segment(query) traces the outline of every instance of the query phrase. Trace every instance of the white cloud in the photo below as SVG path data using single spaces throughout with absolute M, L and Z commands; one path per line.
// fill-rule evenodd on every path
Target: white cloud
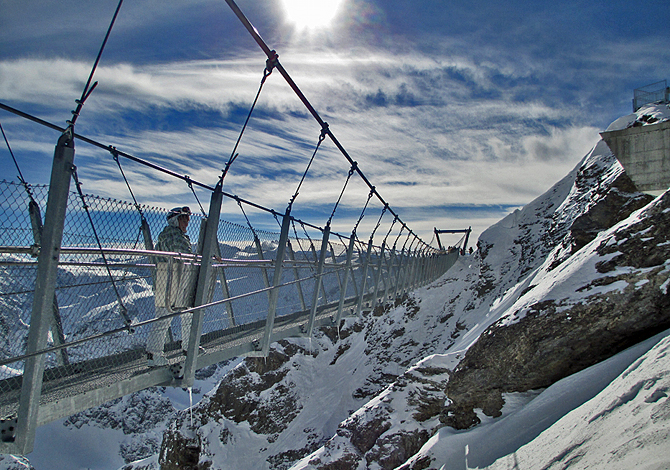
M 342 31 L 297 44 L 287 32 L 278 48 L 281 62 L 354 160 L 387 202 L 405 219 L 417 214 L 417 208 L 451 205 L 523 205 L 565 175 L 599 138 L 596 122 L 603 119 L 589 114 L 591 106 L 599 106 L 597 85 L 613 79 L 621 64 L 644 51 L 650 40 L 602 43 L 590 50 L 572 45 L 562 53 L 539 58 L 532 41 L 493 48 L 476 40 L 476 33 L 452 37 L 431 32 L 413 37 L 393 35 L 394 49 L 364 43 L 365 33 L 353 48 L 337 48 Z M 233 147 L 243 120 L 240 109 L 248 109 L 258 88 L 266 58 L 260 51 L 225 50 L 218 59 L 134 61 L 132 47 L 125 62 L 103 59 L 94 77 L 100 84 L 87 103 L 77 126 L 94 138 L 213 186 Z M 274 209 L 283 209 L 296 187 L 321 130 L 276 70 L 268 79 L 226 183 L 229 191 Z M 64 122 L 90 71 L 90 64 L 79 60 L 31 55 L 0 62 L 0 99 L 37 109 L 44 106 L 44 118 Z M 296 203 L 306 208 L 331 207 L 340 191 L 350 165 L 327 139 L 317 156 Z M 131 165 L 131 180 L 142 200 L 159 202 L 188 195 L 182 181 L 174 181 L 151 170 Z M 105 153 L 80 144 L 77 149 L 80 172 L 93 180 L 109 181 L 103 188 L 112 197 L 128 197 Z M 152 1 L 129 7 L 117 28 L 125 35 L 127 28 L 179 22 L 180 18 L 157 15 L 143 21 L 136 8 L 157 9 L 161 3 Z M 54 146 L 29 134 L 11 135 L 15 147 L 21 151 L 51 153 Z M 348 209 L 364 202 L 369 189 L 355 177 L 341 204 Z M 435 211 L 414 222 L 419 226 L 432 226 L 441 215 Z M 214 122 L 191 122 L 189 116 L 211 112 Z M 644 68 L 642 61 L 632 61 L 636 68 Z M 333 42 L 317 45 L 316 39 Z M 241 29 L 229 34 L 247 34 Z M 471 218 L 481 219 L 474 210 Z

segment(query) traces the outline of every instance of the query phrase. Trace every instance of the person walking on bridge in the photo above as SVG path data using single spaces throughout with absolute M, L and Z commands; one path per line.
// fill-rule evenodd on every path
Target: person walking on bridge
M 192 249 L 190 238 L 186 232 L 190 220 L 191 212 L 188 206 L 172 208 L 167 215 L 167 224 L 159 235 L 155 248 L 158 251 L 183 253 L 192 254 Z M 147 343 L 148 366 L 160 366 L 169 364 L 164 354 L 164 348 L 171 320 L 168 318 L 152 323 Z M 192 314 L 181 315 L 182 331 L 182 350 L 187 351 L 190 333 Z M 156 317 L 160 318 L 168 314 L 167 308 L 156 306 Z M 172 290 L 169 285 L 167 290 Z

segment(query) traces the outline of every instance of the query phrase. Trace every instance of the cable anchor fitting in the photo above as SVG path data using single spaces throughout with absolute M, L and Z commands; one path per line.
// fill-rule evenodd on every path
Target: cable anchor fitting
M 275 50 L 272 50 L 267 60 L 266 61 L 266 67 L 264 73 L 264 78 L 270 75 L 275 67 L 279 64 L 278 57 L 279 57 Z
M 320 135 L 319 140 L 319 142 L 321 142 L 325 139 L 326 135 L 330 132 L 329 129 L 329 124 L 326 122 L 324 122 L 322 126 Z

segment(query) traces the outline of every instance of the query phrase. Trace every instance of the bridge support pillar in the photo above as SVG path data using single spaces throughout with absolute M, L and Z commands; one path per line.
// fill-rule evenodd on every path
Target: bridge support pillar
M 223 194 L 222 189 L 222 179 L 217 184 L 212 194 L 202 248 L 202 258 L 196 288 L 195 305 L 199 306 L 207 303 L 211 275 L 214 276 L 212 261 L 213 255 L 218 252 L 216 245 L 218 241 L 217 236 Z M 184 370 L 184 385 L 192 386 L 195 376 L 197 360 L 204 317 L 204 310 L 200 309 L 195 311 L 192 315 L 191 328 Z
M 326 255 L 328 250 L 328 243 L 330 232 L 330 224 L 327 224 L 324 229 L 316 275 L 314 293 L 312 301 L 312 305 L 306 333 L 307 337 L 311 337 L 312 336 L 320 291 L 322 284 L 322 278 Z M 324 296 L 325 294 L 325 287 L 324 289 Z
M 70 132 L 66 131 L 61 135 L 55 148 L 45 220 L 41 240 L 32 312 L 26 350 L 26 354 L 33 354 L 45 348 L 53 314 L 53 305 L 61 246 L 74 158 L 74 139 Z M 16 439 L 17 453 L 24 455 L 33 451 L 39 409 L 45 361 L 45 356 L 42 354 L 28 357 L 25 362 L 18 416 Z
M 383 242 L 380 249 L 379 258 L 377 265 L 376 273 L 375 278 L 375 287 L 371 305 L 373 311 L 376 306 L 377 301 L 379 292 L 379 287 L 380 281 L 384 280 L 382 276 L 383 263 L 385 256 L 384 252 L 385 250 L 385 242 Z
M 281 280 L 283 268 L 283 264 L 286 252 L 289 231 L 291 218 L 290 213 L 290 205 L 283 218 L 280 236 L 279 245 L 277 249 L 273 279 L 273 288 L 270 290 L 268 308 L 268 312 L 261 350 L 263 356 L 267 356 L 272 338 L 272 333 L 276 312 L 279 291 L 279 287 Z
M 372 249 L 373 245 L 373 241 L 372 236 L 369 241 L 366 253 L 364 264 L 362 269 L 363 277 L 361 285 L 360 294 L 358 301 L 357 310 L 357 315 L 362 318 L 362 306 L 367 289 L 367 282 L 369 262 Z
M 339 331 L 343 308 L 347 290 L 348 286 L 349 272 L 352 262 L 353 253 L 356 235 L 354 230 L 351 236 L 347 251 L 346 266 L 344 272 L 344 278 L 340 293 L 340 297 L 337 314 L 335 320 L 335 324 Z
M 302 311 L 306 310 L 306 305 L 302 288 L 300 281 L 296 282 L 296 287 L 299 297 L 301 308 Z M 293 262 L 296 260 L 294 251 L 291 245 L 289 240 L 287 240 L 287 247 L 289 258 Z M 299 269 L 295 263 L 294 263 L 293 267 L 293 271 L 295 279 L 298 280 L 300 279 L 300 274 Z

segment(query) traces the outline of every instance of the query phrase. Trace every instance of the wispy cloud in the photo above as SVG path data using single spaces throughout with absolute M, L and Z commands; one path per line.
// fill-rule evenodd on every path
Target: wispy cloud
M 606 9 L 619 30 L 600 18 L 603 5 L 536 3 L 445 5 L 432 2 L 349 0 L 334 29 L 308 35 L 289 28 L 277 3 L 239 2 L 272 47 L 277 47 L 281 62 L 357 164 L 388 203 L 425 238 L 430 239 L 433 226 L 468 223 L 478 230 L 536 197 L 565 175 L 599 139 L 598 131 L 629 109 L 632 88 L 670 75 L 667 31 L 635 24 L 644 15 L 616 2 Z M 100 84 L 88 101 L 77 124 L 80 133 L 213 186 L 231 152 L 262 77 L 265 57 L 222 2 L 202 0 L 187 6 L 179 2 L 140 1 L 124 7 L 95 77 Z M 35 12 L 5 1 L 0 21 L 0 100 L 63 126 L 83 86 L 116 2 L 101 8 L 83 1 L 68 5 L 45 0 Z M 293 194 L 316 144 L 321 129 L 277 72 L 266 83 L 238 150 L 240 155 L 226 180 L 227 191 L 281 211 Z M 327 139 L 318 153 L 296 201 L 296 211 L 321 221 L 327 219 L 348 175 L 349 164 Z M 127 198 L 127 191 L 108 153 L 79 143 L 76 157 L 85 186 L 112 197 Z M 129 162 L 126 171 L 141 202 L 168 207 L 192 196 L 183 183 Z M 27 162 L 48 161 L 57 136 L 3 113 L 0 118 L 19 157 Z M 337 224 L 354 223 L 370 189 L 354 174 L 343 198 Z M 49 171 L 29 164 L 28 179 L 45 184 Z M 0 169 L 11 175 L 10 163 L 0 154 Z M 658 17 L 661 11 L 656 4 L 646 6 Z M 371 229 L 374 224 L 367 216 L 362 225 Z

